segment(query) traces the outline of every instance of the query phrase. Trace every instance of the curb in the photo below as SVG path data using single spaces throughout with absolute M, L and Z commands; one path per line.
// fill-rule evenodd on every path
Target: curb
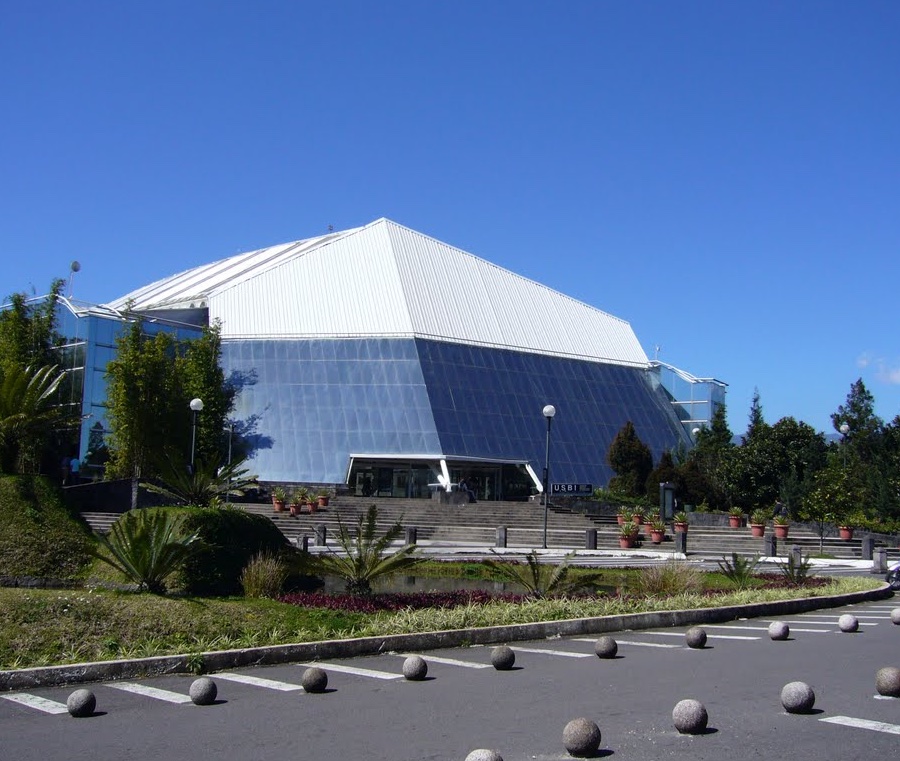
M 885 584 L 879 589 L 840 595 L 691 610 L 662 611 L 490 627 L 324 641 L 212 652 L 188 655 L 163 656 L 0 671 L 0 691 L 176 674 L 193 673 L 191 668 L 200 656 L 206 673 L 244 667 L 310 661 L 328 658 L 347 658 L 396 651 L 423 651 L 471 645 L 483 645 L 566 636 L 610 633 L 619 631 L 718 623 L 739 619 L 793 614 L 892 597 L 893 593 L 889 585 Z

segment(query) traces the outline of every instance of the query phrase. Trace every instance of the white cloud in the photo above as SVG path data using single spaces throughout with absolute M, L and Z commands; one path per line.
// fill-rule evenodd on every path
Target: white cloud
M 859 368 L 866 368 L 871 364 L 872 360 L 870 354 L 867 352 L 865 352 L 857 358 L 856 363 Z
M 876 374 L 877 379 L 883 382 L 894 385 L 900 385 L 900 367 L 890 367 L 883 361 L 878 363 L 879 365 Z

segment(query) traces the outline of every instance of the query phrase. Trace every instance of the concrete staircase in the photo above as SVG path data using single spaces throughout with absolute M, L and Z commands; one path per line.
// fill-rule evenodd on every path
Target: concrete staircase
M 242 504 L 244 510 L 268 517 L 292 542 L 305 535 L 315 544 L 316 527 L 323 526 L 332 546 L 340 522 L 349 527 L 355 526 L 358 518 L 374 503 L 378 508 L 378 525 L 381 532 L 397 521 L 406 527 L 416 527 L 418 542 L 432 542 L 439 545 L 488 548 L 496 545 L 499 526 L 507 528 L 507 547 L 532 548 L 542 546 L 544 506 L 533 502 L 482 502 L 460 505 L 442 504 L 435 500 L 421 499 L 362 498 L 343 496 L 331 500 L 329 506 L 295 517 L 286 512 L 276 514 L 271 504 Z M 551 505 L 547 518 L 547 545 L 555 549 L 585 549 L 587 529 L 597 529 L 597 548 L 601 550 L 619 550 L 619 530 L 614 516 L 585 515 L 560 506 Z M 749 556 L 764 554 L 764 539 L 751 537 L 749 528 L 732 529 L 725 526 L 692 524 L 687 536 L 687 548 L 690 555 L 722 556 L 734 552 Z M 784 553 L 792 545 L 800 546 L 805 554 L 819 552 L 820 540 L 813 530 L 801 524 L 791 524 L 789 540 L 778 540 L 778 553 Z M 859 537 L 846 541 L 826 536 L 822 546 L 824 554 L 836 558 L 861 558 L 861 541 Z M 84 512 L 81 514 L 96 532 L 106 533 L 118 515 L 114 513 Z M 641 549 L 666 552 L 674 550 L 671 529 L 662 545 L 653 545 L 646 536 Z M 900 558 L 896 545 L 889 545 L 888 558 Z

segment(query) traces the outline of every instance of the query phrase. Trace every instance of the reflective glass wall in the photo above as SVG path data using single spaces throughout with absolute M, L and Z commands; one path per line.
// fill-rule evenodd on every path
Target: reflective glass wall
M 253 469 L 263 481 L 345 482 L 350 455 L 423 455 L 528 462 L 540 474 L 544 461 L 547 422 L 541 412 L 546 403 L 556 405 L 551 442 L 551 480 L 604 484 L 612 474 L 604 460 L 615 435 L 629 419 L 656 458 L 685 438 L 666 396 L 652 385 L 645 370 L 424 340 L 371 338 L 349 339 L 223 341 L 223 362 L 226 372 L 240 387 L 235 418 L 252 425 L 250 442 L 255 451 Z

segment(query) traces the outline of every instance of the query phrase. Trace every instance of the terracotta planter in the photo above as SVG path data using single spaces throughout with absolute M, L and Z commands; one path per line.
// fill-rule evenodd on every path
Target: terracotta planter
M 751 532 L 752 537 L 763 537 L 765 532 L 765 524 L 751 524 L 750 526 Z
M 316 501 L 312 501 L 307 503 L 307 506 L 311 514 L 316 512 L 317 503 Z
M 289 509 L 290 515 L 295 517 L 299 515 L 301 511 L 301 506 L 297 504 L 290 504 Z
M 651 530 L 651 540 L 653 544 L 660 544 L 664 540 L 665 536 L 665 531 L 655 530 Z
M 621 515 L 617 515 L 617 524 L 620 525 L 624 525 L 625 521 L 625 516 Z
M 787 539 L 789 532 L 789 525 L 784 525 L 774 524 L 773 528 L 775 537 L 778 539 Z
M 275 512 L 284 512 L 285 508 L 285 502 L 282 500 L 277 500 L 273 498 L 272 502 L 273 506 Z
M 840 526 L 839 531 L 840 539 L 847 541 L 852 540 L 854 534 L 854 530 L 852 527 L 844 526 Z
M 739 528 L 743 527 L 743 516 L 737 516 L 729 515 L 729 527 L 734 528 Z
M 644 521 L 644 519 L 642 515 L 634 515 L 632 519 L 634 523 L 638 525 L 642 525 Z
M 318 507 L 324 507 L 328 506 L 329 502 L 329 496 L 318 496 L 317 501 Z
M 629 538 L 619 537 L 619 542 L 620 548 L 624 549 L 633 548 L 635 543 L 635 539 Z
M 687 533 L 688 529 L 688 523 L 674 522 L 674 530 L 678 533 Z

